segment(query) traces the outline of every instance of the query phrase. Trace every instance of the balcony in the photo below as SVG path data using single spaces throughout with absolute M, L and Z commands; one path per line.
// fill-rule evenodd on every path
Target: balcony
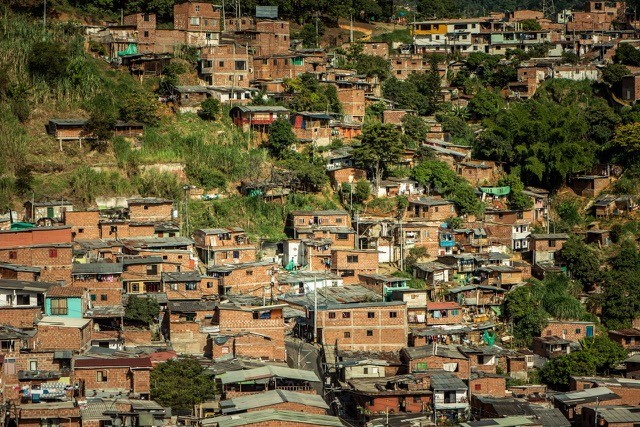
M 43 380 L 51 380 L 58 379 L 62 377 L 70 377 L 70 369 L 63 369 L 59 371 L 48 371 L 42 370 L 30 371 L 18 370 L 18 381 Z

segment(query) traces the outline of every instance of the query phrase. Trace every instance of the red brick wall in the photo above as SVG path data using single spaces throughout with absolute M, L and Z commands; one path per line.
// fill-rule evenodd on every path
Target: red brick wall
M 130 218 L 131 221 L 141 222 L 146 221 L 170 221 L 172 218 L 173 203 L 169 202 L 162 204 L 149 204 L 145 205 L 139 204 L 134 204 L 129 206 Z M 144 209 L 146 205 L 147 209 Z
M 37 344 L 37 349 L 45 350 L 75 350 L 79 351 L 87 346 L 90 342 L 93 323 L 91 320 L 86 326 L 81 329 L 77 328 L 61 327 L 38 324 Z
M 276 404 L 264 406 L 250 409 L 246 412 L 251 412 L 271 409 L 276 410 L 285 410 L 297 412 L 303 412 L 312 414 L 325 415 L 327 411 L 322 408 L 317 407 L 303 404 L 299 403 L 289 402 L 285 402 Z
M 557 336 L 571 341 L 578 342 L 585 338 L 586 338 L 586 327 L 591 325 L 595 336 L 595 324 L 586 325 L 581 323 L 561 322 L 551 322 L 541 331 L 541 336 Z M 579 333 L 576 331 L 579 330 Z
M 331 254 L 332 263 L 331 268 L 333 272 L 343 277 L 343 281 L 344 285 L 355 284 L 359 282 L 359 274 L 372 274 L 378 272 L 378 255 L 377 251 L 352 250 L 340 249 L 332 249 Z M 358 256 L 357 262 L 348 262 L 348 257 Z M 345 272 L 351 271 L 355 274 L 345 276 Z
M 448 205 L 434 206 L 426 206 L 418 204 L 411 203 L 411 200 L 409 206 L 407 210 L 407 216 L 410 218 L 422 218 L 431 221 L 440 221 L 445 220 L 451 217 L 456 215 L 455 209 L 453 204 Z M 417 205 L 419 208 L 417 215 L 415 210 Z
M 71 243 L 71 227 L 61 227 L 59 228 L 35 228 L 27 230 L 15 231 L 4 231 L 0 232 L 0 248 L 10 248 L 18 246 L 40 245 L 55 244 Z
M 263 285 L 268 286 L 270 285 L 273 272 L 277 266 L 276 263 L 262 266 L 256 266 L 234 270 L 228 275 L 224 277 L 223 282 L 225 287 L 231 287 L 231 294 L 247 293 L 259 296 L 262 296 L 263 290 L 260 286 Z
M 408 331 L 406 309 L 406 305 L 395 305 L 391 306 L 378 306 L 342 309 L 338 308 L 334 310 L 322 311 L 318 312 L 318 327 L 322 329 L 322 342 L 329 345 L 338 344 L 338 348 L 345 350 L 364 351 L 394 351 L 406 347 Z M 349 313 L 350 317 L 343 317 L 343 313 Z M 335 313 L 335 317 L 330 319 L 330 313 Z M 391 313 L 395 313 L 395 317 L 391 317 Z M 371 319 L 369 313 L 374 313 Z
M 361 180 L 366 179 L 366 171 L 362 169 L 352 167 L 344 168 L 329 172 L 330 179 L 333 186 L 337 188 L 340 184 L 345 183 L 355 182 Z
M 254 319 L 253 312 L 234 310 L 219 310 L 219 319 L 220 333 L 224 334 L 233 335 L 244 332 L 252 332 L 267 336 L 271 340 L 266 340 L 262 337 L 249 335 L 237 338 L 234 340 L 236 355 L 240 356 L 264 358 L 272 360 L 285 360 L 285 348 L 284 343 L 285 325 L 281 310 L 272 310 L 270 319 Z M 219 350 L 214 346 L 214 352 Z
M 6 307 L 0 308 L 0 317 L 2 320 L 2 324 L 8 325 L 13 327 L 22 328 L 28 328 L 33 327 L 35 320 L 41 317 L 43 311 L 38 307 L 27 307 L 23 308 L 11 307 Z
M 402 118 L 408 113 L 404 110 L 383 110 L 383 123 L 395 124 L 398 125 L 402 124 Z
M 484 377 L 480 378 L 472 379 L 469 382 L 470 389 L 472 394 L 484 395 L 488 395 L 498 397 L 504 396 L 506 388 L 506 379 L 501 377 Z
M 151 345 L 152 341 L 152 332 L 149 330 L 125 329 L 122 334 L 124 341 L 126 346 L 136 346 Z
M 92 368 L 74 369 L 74 374 L 75 380 L 80 380 L 84 381 L 86 389 L 103 389 L 118 388 L 128 390 L 132 390 L 133 386 L 133 376 L 129 367 L 102 367 L 100 368 Z M 97 381 L 98 376 L 97 375 L 98 371 L 106 372 L 106 381 Z
M 454 359 L 446 357 L 436 356 L 429 355 L 425 357 L 411 360 L 409 366 L 410 372 L 417 372 L 417 367 L 418 363 L 427 363 L 427 369 L 443 369 L 443 365 L 449 363 L 457 363 L 458 365 L 456 371 L 452 373 L 463 380 L 469 380 L 470 368 L 469 361 L 465 359 Z
M 71 232 L 75 239 L 96 239 L 100 238 L 100 230 L 98 225 L 99 219 L 99 215 L 98 211 L 65 211 L 64 218 L 65 225 L 72 225 Z
M 60 425 L 71 427 L 80 427 L 80 407 L 73 407 L 75 408 L 61 409 L 48 409 L 44 408 L 42 409 L 20 409 L 20 418 L 19 423 L 21 426 L 40 427 L 42 418 L 62 418 Z
M 338 98 L 342 105 L 343 109 L 343 114 L 346 116 L 351 116 L 355 121 L 359 121 L 365 116 L 365 95 L 364 90 L 358 89 L 338 89 Z
M 174 28 L 178 30 L 199 31 L 204 31 L 215 32 L 220 31 L 220 11 L 211 3 L 200 3 L 188 1 L 180 4 L 174 4 Z M 200 25 L 193 25 L 189 20 L 193 17 L 200 17 Z M 209 20 L 209 26 L 205 25 L 205 20 Z
M 92 305 L 97 306 L 102 306 L 117 305 L 122 303 L 122 285 L 117 275 L 116 278 L 113 282 L 99 282 L 95 280 L 87 281 L 74 280 L 74 285 L 83 287 L 88 289 L 90 295 L 95 295 L 95 299 L 92 300 Z M 105 301 L 102 296 L 107 296 Z
M 337 226 L 350 227 L 351 223 L 349 215 L 345 212 L 344 214 L 336 215 L 315 215 L 311 212 L 307 213 L 303 213 L 292 215 L 292 223 L 293 227 L 306 226 L 310 225 L 314 218 L 314 217 L 318 217 L 319 221 L 319 225 L 326 226 Z

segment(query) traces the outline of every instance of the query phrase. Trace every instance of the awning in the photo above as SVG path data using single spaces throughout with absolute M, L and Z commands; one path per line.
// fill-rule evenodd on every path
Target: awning
M 137 48 L 138 47 L 134 44 L 129 44 L 127 48 L 123 51 L 119 51 L 118 54 L 119 57 L 130 55 L 134 55 L 138 53 Z

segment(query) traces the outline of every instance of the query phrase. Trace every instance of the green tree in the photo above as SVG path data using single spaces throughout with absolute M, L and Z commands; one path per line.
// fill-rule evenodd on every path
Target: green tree
M 294 153 L 288 157 L 286 157 L 279 163 L 282 167 L 289 169 L 294 178 L 293 188 L 303 191 L 315 193 L 321 191 L 328 182 L 328 178 L 326 174 L 324 162 L 320 157 L 313 158 Z
M 607 64 L 602 70 L 602 77 L 603 81 L 613 87 L 621 83 L 623 77 L 630 74 L 629 69 L 625 66 L 621 64 L 614 64 Z
M 162 405 L 170 407 L 174 410 L 192 410 L 195 404 L 202 403 L 213 398 L 216 392 L 216 385 L 214 379 L 195 358 L 182 358 L 184 359 L 171 360 L 158 364 L 151 372 L 150 382 L 151 386 L 151 398 L 157 401 Z
M 361 135 L 359 143 L 353 148 L 353 156 L 357 163 L 363 167 L 370 169 L 373 174 L 377 188 L 379 188 L 384 171 L 390 166 L 397 162 L 404 148 L 400 137 L 400 133 L 394 125 L 390 124 L 383 124 L 374 122 L 365 126 Z
M 131 295 L 128 300 L 125 309 L 124 319 L 125 321 L 139 325 L 143 325 L 147 327 L 155 323 L 160 311 L 159 303 L 153 298 L 143 298 Z
M 540 31 L 542 28 L 539 22 L 535 19 L 526 19 L 519 22 L 523 31 Z
M 212 97 L 207 99 L 201 103 L 201 110 L 200 115 L 203 119 L 213 121 L 218 119 L 220 115 L 221 105 L 219 100 Z
M 581 223 L 582 222 L 582 218 L 580 214 L 580 207 L 578 201 L 574 199 L 566 199 L 559 202 L 556 207 L 556 211 L 561 220 L 568 226 L 572 227 Z
M 28 66 L 31 73 L 38 76 L 42 77 L 47 83 L 52 84 L 63 79 L 68 73 L 68 69 L 70 58 L 64 44 L 50 41 L 43 41 L 34 43 L 28 58 Z
M 585 338 L 582 342 L 583 351 L 587 352 L 593 357 L 597 372 L 606 375 L 608 375 L 610 371 L 614 369 L 627 358 L 627 351 L 619 344 L 613 341 L 605 334 L 596 335 L 598 336 Z
M 269 136 L 267 148 L 268 148 L 273 156 L 279 159 L 287 157 L 291 154 L 291 148 L 297 143 L 297 138 L 293 132 L 291 124 L 286 119 L 278 119 L 271 123 L 269 127 Z
M 133 90 L 122 95 L 120 111 L 121 120 L 128 121 L 140 122 L 151 126 L 155 125 L 159 122 L 159 118 L 157 114 L 158 106 L 159 108 L 158 102 L 152 94 L 140 89 L 141 90 Z
M 475 118 L 480 119 L 487 117 L 494 117 L 503 107 L 504 103 L 502 97 L 497 93 L 491 90 L 483 89 L 478 92 L 469 102 L 469 111 Z
M 456 143 L 462 145 L 471 145 L 474 136 L 472 130 L 464 118 L 452 114 L 448 114 L 442 117 L 442 125 L 443 131 L 449 134 L 455 144 Z
M 407 114 L 401 119 L 404 132 L 415 144 L 419 145 L 425 141 L 429 131 L 429 127 L 423 118 L 413 114 Z
M 620 43 L 613 58 L 615 63 L 626 65 L 635 66 L 640 66 L 640 51 L 632 46 L 631 44 L 625 43 Z
M 602 273 L 600 269 L 601 262 L 595 249 L 587 244 L 576 236 L 572 236 L 564 244 L 562 248 L 557 254 L 560 260 L 565 264 L 573 279 L 577 280 L 586 291 L 591 286 L 599 283 L 602 279 Z
M 101 152 L 107 151 L 108 142 L 112 136 L 118 117 L 118 111 L 117 107 L 110 96 L 100 94 L 94 97 L 89 108 L 90 114 L 86 127 L 96 138 L 93 144 L 93 148 Z
M 637 164 L 640 159 L 640 122 L 636 123 L 631 123 L 622 125 L 616 128 L 613 140 L 611 140 L 610 149 L 617 153 L 614 158 L 615 160 L 627 165 L 632 165 Z
M 596 362 L 593 357 L 589 352 L 579 351 L 552 359 L 541 369 L 540 374 L 542 381 L 556 390 L 568 390 L 571 376 L 592 376 L 596 374 Z
M 538 285 L 517 288 L 506 294 L 504 301 L 504 316 L 513 327 L 513 337 L 520 343 L 527 345 L 531 344 L 533 337 L 539 336 L 546 325 L 547 325 L 549 316 L 542 306 L 542 297 L 544 290 L 542 286 Z
M 508 196 L 508 208 L 515 210 L 525 210 L 530 209 L 533 205 L 533 199 L 529 196 L 523 193 L 524 185 L 520 178 L 520 172 L 518 166 L 512 170 L 510 174 L 502 178 L 498 182 L 498 186 L 510 186 L 510 192 Z

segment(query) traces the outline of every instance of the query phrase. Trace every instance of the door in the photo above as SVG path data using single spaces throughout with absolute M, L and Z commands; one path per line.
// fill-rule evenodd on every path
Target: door
M 594 333 L 594 327 L 592 326 L 587 326 L 586 329 L 586 336 L 589 337 L 593 337 Z
M 54 216 L 54 211 L 53 207 L 49 206 L 51 207 L 47 207 L 47 217 L 49 218 L 53 218 Z

